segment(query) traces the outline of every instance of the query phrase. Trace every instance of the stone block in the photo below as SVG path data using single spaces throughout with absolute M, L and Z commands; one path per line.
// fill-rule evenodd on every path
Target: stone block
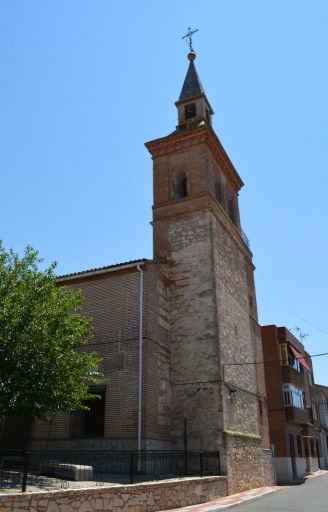
M 95 509 L 96 511 L 101 510 L 103 510 L 104 509 L 103 500 L 99 498 L 96 498 L 95 503 Z
M 60 508 L 60 512 L 75 512 L 75 510 L 71 505 L 63 504 Z
M 89 501 L 86 501 L 82 503 L 80 509 L 79 507 L 79 512 L 88 512 L 93 510 L 92 507 L 92 506 Z
M 66 464 L 57 464 L 54 470 L 54 476 L 58 478 L 66 479 L 76 481 L 93 481 L 93 467 L 91 466 L 80 465 Z
M 48 505 L 48 512 L 59 512 L 59 509 L 57 505 L 56 501 L 50 501 Z

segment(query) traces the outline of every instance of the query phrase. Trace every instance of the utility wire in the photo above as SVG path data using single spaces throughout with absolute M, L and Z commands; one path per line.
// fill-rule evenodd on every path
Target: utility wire
M 119 343 L 132 342 L 137 340 L 134 338 L 128 338 L 130 339 L 114 340 L 108 341 L 92 342 L 86 345 L 81 345 L 75 348 L 86 348 L 94 346 L 109 345 Z M 236 366 L 253 365 L 266 364 L 270 364 L 281 363 L 280 359 L 276 360 L 268 361 L 254 361 L 246 362 L 226 363 L 222 363 L 223 366 Z M 292 358 L 296 360 L 311 359 L 317 357 L 328 356 L 328 352 L 322 353 L 304 356 Z M 144 338 L 144 341 L 150 341 L 158 345 L 167 350 L 168 348 L 149 338 Z
M 262 278 L 264 282 L 271 290 L 282 303 L 294 314 L 301 320 L 311 327 L 324 334 L 328 335 L 328 331 L 322 328 L 307 320 L 296 311 L 289 303 L 285 301 L 277 291 L 272 286 L 266 279 L 261 271 L 257 267 L 256 269 Z
M 238 366 L 249 365 L 266 364 L 270 364 L 279 363 L 282 361 L 278 360 L 274 360 L 270 361 L 261 361 L 237 363 L 223 363 L 223 366 Z M 311 355 L 298 357 L 292 359 L 298 360 L 307 359 L 311 359 L 315 357 L 327 356 L 328 352 L 324 353 L 316 354 Z

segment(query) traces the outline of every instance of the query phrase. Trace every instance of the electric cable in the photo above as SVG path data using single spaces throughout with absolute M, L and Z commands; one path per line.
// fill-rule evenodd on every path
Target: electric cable
M 277 359 L 273 361 L 251 361 L 244 363 L 222 363 L 222 366 L 241 366 L 255 364 L 270 364 L 279 363 L 280 365 L 280 359 Z M 312 359 L 316 357 L 328 356 L 328 352 L 324 352 L 321 354 L 315 354 L 306 356 L 298 357 L 294 357 L 295 361 L 297 360 L 308 359 Z
M 274 360 L 270 361 L 258 361 L 246 362 L 240 363 L 242 362 L 234 363 L 222 363 L 223 366 L 236 366 L 251 365 L 264 364 L 262 365 L 269 364 L 279 363 L 282 361 L 278 360 Z M 328 352 L 324 353 L 316 354 L 311 355 L 298 357 L 296 357 L 292 359 L 298 360 L 307 359 L 311 359 L 317 357 L 327 356 Z
M 271 290 L 281 302 L 283 304 L 294 314 L 301 320 L 313 328 L 322 333 L 328 335 L 328 331 L 322 328 L 307 320 L 296 311 L 289 303 L 284 300 L 281 296 L 274 288 L 266 279 L 261 271 L 256 266 L 256 270 L 258 273 L 262 278 L 264 282 Z

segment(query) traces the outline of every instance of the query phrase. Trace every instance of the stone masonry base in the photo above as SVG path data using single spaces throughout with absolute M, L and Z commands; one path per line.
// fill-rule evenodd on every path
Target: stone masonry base
M 254 488 L 274 485 L 274 478 L 272 462 L 272 454 L 270 449 L 263 449 L 261 446 L 261 440 L 258 436 L 227 431 L 225 431 L 225 441 L 227 453 L 227 462 L 228 486 L 228 494 L 234 494 Z
M 208 502 L 227 495 L 228 493 L 227 477 L 221 476 L 214 477 L 173 479 L 162 481 L 150 482 L 134 485 L 105 486 L 96 488 L 69 490 L 64 490 L 53 492 L 43 492 L 8 494 L 0 494 L 0 512 L 7 512 L 11 511 L 20 512 L 101 512 L 108 510 L 112 512 L 155 512 L 160 510 L 171 509 Z

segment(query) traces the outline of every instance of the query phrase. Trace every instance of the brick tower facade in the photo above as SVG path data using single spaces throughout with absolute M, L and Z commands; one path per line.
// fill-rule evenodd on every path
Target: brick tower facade
M 179 99 L 176 103 L 178 111 L 178 125 L 172 134 L 145 144 L 153 158 L 154 199 L 153 214 L 154 244 L 154 260 L 168 264 L 170 277 L 169 299 L 170 309 L 171 365 L 172 400 L 171 405 L 171 434 L 174 445 L 181 449 L 184 441 L 184 422 L 186 422 L 188 449 L 221 450 L 224 466 L 236 486 L 230 490 L 247 488 L 249 480 L 263 484 L 271 482 L 271 455 L 269 447 L 264 375 L 262 365 L 240 363 L 262 361 L 260 330 L 258 325 L 252 259 L 247 240 L 241 230 L 237 195 L 243 183 L 212 128 L 213 111 L 199 79 L 194 62 L 196 56 L 192 51 L 188 56 L 190 63 Z

